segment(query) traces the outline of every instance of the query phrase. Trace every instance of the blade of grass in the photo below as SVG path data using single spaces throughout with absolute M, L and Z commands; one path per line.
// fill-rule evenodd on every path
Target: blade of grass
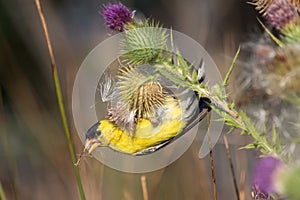
M 233 70 L 237 59 L 240 52 L 240 47 L 239 47 L 231 64 L 229 69 L 223 82 L 223 86 L 226 87 L 228 83 L 229 78 Z
M 75 165 L 76 163 L 76 158 L 71 138 L 71 136 L 65 111 L 65 108 L 63 102 L 60 84 L 56 65 L 54 56 L 50 39 L 46 22 L 41 6 L 40 2 L 39 0 L 35 0 L 36 7 L 38 11 L 39 15 L 42 25 L 50 57 L 51 63 L 52 75 L 54 83 L 57 98 L 61 116 L 64 128 L 64 130 L 67 141 L 70 154 L 72 160 L 76 178 L 80 194 L 82 200 L 86 200 L 81 180 L 78 168 L 79 167 Z

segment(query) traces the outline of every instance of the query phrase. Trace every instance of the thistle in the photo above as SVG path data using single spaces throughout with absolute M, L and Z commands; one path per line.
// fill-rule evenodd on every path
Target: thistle
M 116 86 L 116 90 L 118 95 L 117 97 L 123 102 L 128 103 L 126 102 L 130 102 L 131 99 L 133 94 L 139 90 L 139 88 L 143 87 L 146 83 L 155 81 L 157 77 L 154 75 L 150 73 L 153 71 L 147 71 L 147 68 L 149 68 L 149 66 L 145 66 L 135 67 L 127 66 L 129 67 L 121 67 L 119 71 L 119 73 L 117 77 L 118 78 Z
M 279 191 L 277 187 L 278 175 L 280 175 L 280 172 L 285 169 L 286 165 L 284 163 L 280 158 L 271 156 L 268 156 L 261 159 L 256 163 L 254 171 L 253 180 L 253 193 L 255 198 L 253 199 L 268 199 L 272 200 L 271 196 L 273 196 L 277 195 Z
M 130 97 L 129 104 L 129 109 L 133 111 L 136 111 L 136 116 L 138 119 L 141 118 L 148 118 L 149 116 L 153 116 L 155 112 L 156 112 L 158 107 L 163 105 L 165 97 L 165 93 L 161 85 L 158 81 L 151 81 L 144 84 L 134 91 Z
M 261 13 L 264 17 L 267 13 L 267 10 L 269 7 L 270 6 L 275 3 L 275 4 L 281 1 L 275 0 L 254 0 L 250 2 L 248 2 L 256 7 L 254 8 L 260 12 L 258 13 Z M 300 4 L 299 0 L 287 0 L 282 4 L 288 3 L 289 5 L 293 5 L 295 7 L 299 10 L 300 10 Z
M 255 200 L 268 200 L 281 199 L 296 200 L 300 199 L 300 194 L 299 189 L 300 179 L 299 175 L 300 171 L 300 166 L 295 166 L 289 167 L 280 159 L 276 157 L 268 156 L 263 158 L 255 165 L 255 169 L 253 179 L 252 198 Z
M 106 118 L 113 122 L 120 127 L 124 129 L 129 131 L 133 131 L 138 120 L 142 118 L 148 118 L 154 115 L 160 105 L 161 106 L 164 102 L 165 96 L 166 94 L 161 84 L 157 80 L 156 82 L 156 77 L 148 74 L 144 70 L 144 74 L 142 67 L 124 67 L 120 69 L 116 85 L 115 92 L 116 93 L 115 98 L 117 99 L 117 103 L 114 103 L 112 107 L 108 110 Z
M 297 7 L 292 4 L 287 0 L 274 0 L 273 2 L 269 4 L 268 8 L 267 8 L 265 13 L 265 17 L 268 23 L 273 27 L 280 30 L 281 29 L 288 24 L 292 23 L 293 21 L 297 20 L 298 16 Z
M 276 131 L 282 147 L 284 145 L 283 155 L 295 153 L 297 148 L 294 139 L 299 137 L 298 125 L 299 123 L 299 111 L 293 102 L 298 101 L 300 90 L 298 82 L 300 75 L 300 71 L 299 67 L 300 63 L 299 56 L 300 50 L 299 45 L 300 37 L 299 14 L 298 16 L 299 6 L 299 1 L 290 0 L 273 0 L 257 1 L 253 3 L 256 7 L 262 13 L 268 24 L 279 31 L 280 38 L 276 38 L 266 27 L 264 27 L 270 37 L 278 44 L 278 47 L 265 38 L 260 38 L 259 42 L 245 44 L 244 50 L 252 56 L 247 55 L 247 61 L 242 65 L 237 77 L 239 88 L 238 101 L 240 105 L 255 122 L 257 128 L 267 133 L 272 132 L 273 128 Z M 272 138 L 271 134 L 266 134 L 267 137 Z
M 165 49 L 166 51 L 166 47 L 167 35 L 165 31 L 160 25 L 153 22 L 146 21 L 142 24 L 128 26 L 128 30 L 124 33 L 124 38 L 122 42 L 121 41 L 121 46 L 122 52 L 126 61 L 130 65 L 136 65 L 152 63 L 162 58 L 162 54 Z
M 117 4 L 111 4 L 105 5 L 103 6 L 103 10 L 101 13 L 105 21 L 105 24 L 107 27 L 108 28 L 119 32 L 124 31 L 125 27 L 126 24 L 130 23 L 133 19 L 135 11 L 130 11 L 127 7 L 120 3 L 115 3 Z

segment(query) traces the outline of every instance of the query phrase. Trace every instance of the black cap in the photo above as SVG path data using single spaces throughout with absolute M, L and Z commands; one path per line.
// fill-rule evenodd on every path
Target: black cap
M 86 134 L 86 139 L 90 139 L 97 138 L 101 133 L 102 132 L 98 130 L 99 125 L 100 127 L 100 122 L 95 123 L 91 128 L 89 128 Z

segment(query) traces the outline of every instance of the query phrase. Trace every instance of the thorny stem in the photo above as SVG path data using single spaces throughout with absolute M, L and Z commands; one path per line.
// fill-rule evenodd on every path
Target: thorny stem
M 218 98 L 209 91 L 207 89 L 203 88 L 199 85 L 197 85 L 193 87 L 193 90 L 198 92 L 198 93 L 203 95 L 211 100 L 212 104 L 218 108 L 220 108 L 222 111 L 223 112 L 227 114 L 238 124 L 238 128 L 245 132 L 250 136 L 256 141 L 260 142 L 260 145 L 271 154 L 275 154 L 279 156 L 279 153 L 274 150 L 271 146 L 271 145 L 266 142 L 259 141 L 259 135 L 255 134 L 256 133 L 249 132 L 249 130 L 247 126 L 243 120 L 242 120 L 237 111 L 233 108 L 229 108 L 228 104 Z
M 78 187 L 79 189 L 80 195 L 82 200 L 86 200 L 81 180 L 78 168 L 75 164 L 76 162 L 76 158 L 71 138 L 71 136 L 65 111 L 61 90 L 60 84 L 57 72 L 57 69 L 51 43 L 45 18 L 39 0 L 35 0 L 36 5 L 39 15 L 42 24 L 49 53 L 51 62 L 52 74 L 56 92 L 56 94 L 59 106 L 61 116 L 64 128 L 65 135 L 68 143 L 69 150 L 73 164 L 74 169 Z
M 233 118 L 234 118 L 237 123 L 242 127 L 246 127 L 245 126 L 244 122 L 240 118 L 237 112 L 236 111 L 229 108 L 228 105 L 221 101 L 213 95 L 207 90 L 203 88 L 199 85 L 196 85 L 194 88 L 194 90 L 206 97 L 210 99 L 215 106 L 221 109 L 228 114 Z
M 196 80 L 194 76 L 186 72 L 184 68 L 189 67 L 181 62 L 185 62 L 182 59 L 177 65 L 173 65 L 173 63 L 166 62 L 162 64 L 156 64 L 157 71 L 174 83 L 183 87 L 186 87 L 193 91 L 197 92 L 200 97 L 206 97 L 210 99 L 213 110 L 214 109 L 222 116 L 225 118 L 225 122 L 233 128 L 238 128 L 242 130 L 242 133 L 245 133 L 252 137 L 254 141 L 254 145 L 258 145 L 260 150 L 266 153 L 280 155 L 280 152 L 277 152 L 276 147 L 268 143 L 267 139 L 262 137 L 260 132 L 256 130 L 253 124 L 249 121 L 247 117 L 237 111 L 233 105 L 228 104 L 222 92 L 218 91 L 211 91 L 204 85 Z M 234 64 L 237 58 L 239 51 L 238 50 L 232 63 L 229 70 L 228 74 L 225 79 L 223 84 L 219 87 L 226 86 L 230 75 L 233 69 Z M 182 56 L 177 56 L 180 58 Z

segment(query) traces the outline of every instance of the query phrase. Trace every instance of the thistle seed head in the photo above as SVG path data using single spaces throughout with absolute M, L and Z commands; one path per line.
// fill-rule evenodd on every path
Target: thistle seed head
M 134 130 L 136 124 L 140 118 L 149 118 L 152 116 L 154 116 L 160 106 L 164 104 L 166 94 L 161 84 L 156 80 L 155 76 L 143 73 L 139 67 L 126 67 L 121 69 L 116 86 L 116 93 L 115 97 L 117 103 L 108 110 L 106 118 L 122 128 L 130 131 Z
M 157 110 L 157 108 L 163 104 L 165 99 L 165 95 L 162 87 L 160 83 L 156 81 L 151 81 L 144 84 L 134 91 L 130 97 L 129 102 L 129 109 L 132 111 L 136 111 L 136 117 L 137 119 L 142 118 L 147 118 L 150 116 L 154 115 L 154 114 Z

